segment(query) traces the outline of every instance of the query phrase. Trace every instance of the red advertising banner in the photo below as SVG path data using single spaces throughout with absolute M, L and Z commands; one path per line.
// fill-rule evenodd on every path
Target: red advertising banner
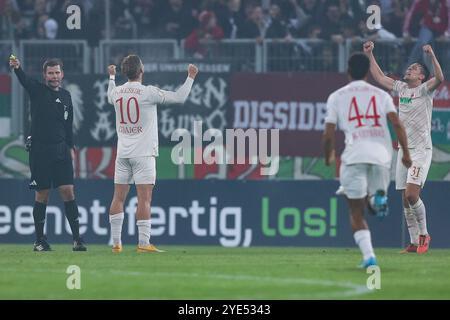
M 76 151 L 76 155 L 74 165 L 75 178 L 102 179 L 110 179 L 114 177 L 114 172 L 117 147 L 85 147 Z
M 249 73 L 237 73 L 232 77 L 230 94 L 232 110 L 228 113 L 228 123 L 231 128 L 280 129 L 280 156 L 319 156 L 323 155 L 321 140 L 323 131 L 325 127 L 326 103 L 329 94 L 346 84 L 348 80 L 345 75 L 334 73 L 325 74 L 309 73 L 298 73 L 294 74 L 284 73 L 259 74 Z M 343 133 L 338 133 L 337 144 L 340 151 L 343 147 Z
M 0 74 L 0 94 L 11 94 L 11 78 L 9 74 Z

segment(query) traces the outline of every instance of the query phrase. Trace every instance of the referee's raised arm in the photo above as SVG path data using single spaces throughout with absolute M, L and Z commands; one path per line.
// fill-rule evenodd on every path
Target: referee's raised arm
M 18 79 L 21 84 L 27 91 L 30 95 L 34 93 L 36 89 L 36 85 L 38 85 L 37 81 L 28 77 L 25 73 L 21 67 L 21 65 L 20 60 L 16 57 L 12 55 L 11 55 L 9 60 L 9 64 L 11 68 L 13 68 L 14 71 Z

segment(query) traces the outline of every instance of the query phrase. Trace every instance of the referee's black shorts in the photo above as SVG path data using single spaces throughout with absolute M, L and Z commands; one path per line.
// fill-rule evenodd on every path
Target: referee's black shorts
M 36 190 L 38 191 L 47 189 L 56 188 L 62 185 L 73 185 L 73 167 L 70 149 L 65 142 L 52 145 L 41 144 L 33 142 L 29 155 L 30 171 L 31 169 L 30 189 Z

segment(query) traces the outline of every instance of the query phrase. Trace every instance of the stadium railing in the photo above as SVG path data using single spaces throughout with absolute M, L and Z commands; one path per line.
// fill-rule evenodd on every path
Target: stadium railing
M 219 41 L 206 41 L 201 44 L 203 57 L 200 59 L 186 48 L 184 39 L 179 45 L 175 40 L 101 40 L 95 71 L 104 73 L 105 65 L 112 63 L 119 64 L 120 59 L 130 53 L 135 53 L 140 55 L 146 63 L 151 62 L 161 62 L 177 60 L 204 61 L 210 61 L 226 63 L 230 63 L 235 71 L 259 72 L 282 71 L 334 71 L 345 72 L 345 66 L 343 58 L 345 51 L 345 46 L 321 40 L 301 39 L 296 39 L 290 42 L 283 42 L 275 40 L 265 40 L 261 43 L 256 42 L 255 39 L 226 39 Z
M 326 72 L 346 72 L 346 62 L 351 53 L 355 51 L 361 51 L 364 40 L 348 40 L 342 44 L 316 39 L 294 39 L 290 41 L 267 39 L 260 44 L 253 39 L 226 39 L 219 41 L 208 41 L 202 44 L 203 61 L 231 63 L 234 71 L 261 72 L 293 72 L 297 71 Z M 42 64 L 44 57 L 56 56 L 62 58 L 65 63 L 65 70 L 72 73 L 88 73 L 93 71 L 97 73 L 104 73 L 107 65 L 112 63 L 119 65 L 122 58 L 128 54 L 133 53 L 140 55 L 145 63 L 177 61 L 199 61 L 192 52 L 186 49 L 184 41 L 178 42 L 173 39 L 155 39 L 143 40 L 135 39 L 133 40 L 104 40 L 100 41 L 99 47 L 91 50 L 85 41 L 61 40 L 28 40 L 20 41 L 19 55 L 24 63 L 29 67 L 37 68 Z M 382 69 L 387 73 L 402 74 L 406 65 L 410 53 L 416 42 L 399 39 L 393 40 L 376 40 L 375 53 Z M 450 77 L 450 64 L 444 62 L 450 60 L 450 41 L 435 41 L 434 46 L 435 51 L 442 64 L 446 76 Z M 0 48 L 4 48 L 7 41 L 3 41 Z
M 345 72 L 345 65 L 344 61 L 345 45 L 318 39 L 295 39 L 288 41 L 271 39 L 263 41 L 263 63 L 262 72 L 293 72 L 297 71 L 340 72 Z
M 155 62 L 162 62 L 176 60 L 180 59 L 180 47 L 175 39 L 154 39 L 150 40 L 100 40 L 98 51 L 95 56 L 95 71 L 98 73 L 105 73 L 107 65 L 112 64 L 120 65 L 121 59 L 131 53 L 139 55 L 143 60 L 144 63 Z
M 235 71 L 262 72 L 263 63 L 263 45 L 255 41 L 255 39 L 224 39 L 219 41 L 206 41 L 201 44 L 203 47 L 203 59 L 216 62 L 230 63 Z M 182 59 L 195 59 L 193 52 L 189 52 L 185 47 L 185 41 L 183 40 L 180 45 Z
M 219 41 L 209 41 L 203 44 L 203 60 L 232 63 L 235 71 L 266 72 L 315 71 L 346 72 L 346 62 L 351 53 L 355 51 L 361 51 L 364 40 L 348 40 L 342 44 L 316 39 L 294 39 L 290 41 L 267 39 L 258 44 L 254 39 L 226 39 Z M 107 65 L 111 63 L 119 64 L 121 58 L 130 53 L 135 53 L 141 56 L 145 62 L 162 62 L 182 60 L 190 60 L 195 62 L 197 58 L 192 53 L 185 49 L 184 40 L 179 43 L 173 39 L 155 39 L 143 40 L 136 39 L 132 40 L 101 40 L 98 48 L 91 49 L 85 40 L 25 40 L 19 41 L 19 51 L 15 50 L 13 42 L 0 40 L 0 52 L 5 56 L 10 52 L 17 52 L 23 64 L 31 72 L 40 72 L 39 68 L 46 57 L 59 57 L 65 62 L 65 72 L 80 74 L 93 72 L 104 73 Z M 375 53 L 382 69 L 387 72 L 401 74 L 408 60 L 410 53 L 416 42 L 399 39 L 393 40 L 376 40 Z M 447 76 L 450 75 L 450 64 L 444 62 L 450 60 L 450 41 L 435 41 L 433 46 Z M 7 72 L 4 64 L 0 72 Z
M 40 68 L 46 58 L 57 57 L 62 59 L 64 63 L 64 70 L 69 73 L 74 74 L 88 74 L 91 72 L 90 63 L 90 48 L 86 40 L 23 40 L 19 42 L 20 44 L 19 58 L 20 56 L 22 63 L 30 73 L 41 73 Z

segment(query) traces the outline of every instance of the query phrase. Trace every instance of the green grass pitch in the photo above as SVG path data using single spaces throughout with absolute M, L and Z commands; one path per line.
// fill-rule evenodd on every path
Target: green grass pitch
M 112 254 L 108 246 L 90 245 L 87 252 L 71 252 L 70 245 L 53 245 L 53 252 L 32 253 L 32 245 L 0 245 L 0 299 L 450 299 L 450 250 L 433 249 L 425 255 L 400 255 L 396 249 L 385 249 L 375 248 L 381 271 L 381 290 L 369 290 L 366 285 L 367 279 L 371 274 L 355 267 L 361 259 L 358 248 L 283 248 L 271 247 L 235 248 L 182 246 L 161 246 L 165 253 L 137 254 L 134 246 L 126 246 L 121 254 Z M 69 276 L 66 272 L 69 265 L 78 265 L 81 271 L 81 290 L 67 290 L 66 282 Z

